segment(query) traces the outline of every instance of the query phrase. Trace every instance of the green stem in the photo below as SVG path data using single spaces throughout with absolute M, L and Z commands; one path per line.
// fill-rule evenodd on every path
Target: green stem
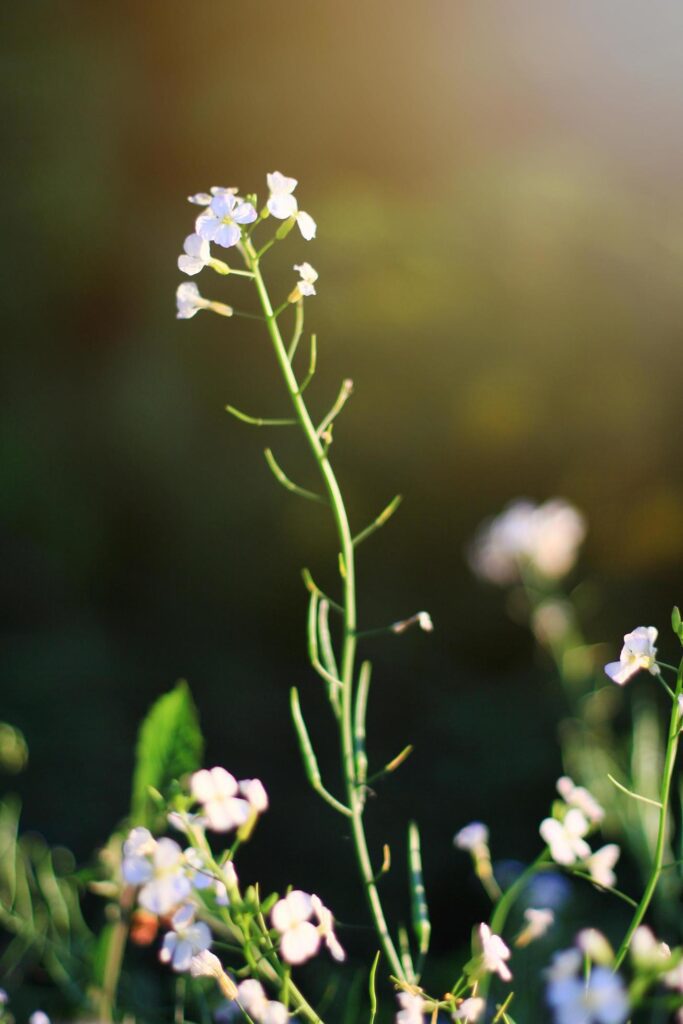
M 675 698 L 671 713 L 669 730 L 660 795 L 660 805 L 659 824 L 652 869 L 646 887 L 616 956 L 614 967 L 615 971 L 620 967 L 628 951 L 633 935 L 641 923 L 654 896 L 663 868 L 663 859 L 668 828 L 670 791 L 680 732 L 680 711 L 677 699 L 683 690 L 683 660 L 678 670 Z
M 255 284 L 276 358 L 298 420 L 316 463 L 329 498 L 337 531 L 341 556 L 344 596 L 344 630 L 341 662 L 342 712 L 339 725 L 342 751 L 342 764 L 355 851 L 369 906 L 384 952 L 392 972 L 398 977 L 406 980 L 400 958 L 390 935 L 377 889 L 363 824 L 363 800 L 356 778 L 353 731 L 353 693 L 356 647 L 356 595 L 354 549 L 347 513 L 337 479 L 303 398 L 284 343 L 259 266 L 259 257 L 250 239 L 244 239 L 243 248 L 247 268 L 253 273 Z

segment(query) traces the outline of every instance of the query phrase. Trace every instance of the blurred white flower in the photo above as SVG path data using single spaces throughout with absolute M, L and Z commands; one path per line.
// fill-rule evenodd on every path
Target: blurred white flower
M 581 978 L 576 973 L 566 977 L 551 978 L 547 991 L 547 1000 L 553 1011 L 555 1024 L 624 1024 L 629 1015 L 629 1006 L 627 994 L 621 977 L 605 967 L 600 966 L 593 968 L 588 979 Z M 581 964 L 581 957 L 578 953 L 579 967 Z
M 311 895 L 311 902 L 313 911 L 318 920 L 319 924 L 318 930 L 333 958 L 340 962 L 344 961 L 346 957 L 345 952 L 339 942 L 334 931 L 334 919 L 330 910 L 324 906 L 322 902 L 317 895 Z
M 169 913 L 187 898 L 191 890 L 190 882 L 186 875 L 183 851 L 175 841 L 164 837 L 156 842 L 147 829 L 137 828 L 132 830 L 124 844 L 124 856 L 122 864 L 123 879 L 130 884 L 142 886 L 138 896 L 138 903 L 151 913 L 160 915 Z
M 550 967 L 547 968 L 544 973 L 549 982 L 561 982 L 566 980 L 577 974 L 581 968 L 583 963 L 583 958 L 578 949 L 574 948 L 560 951 L 554 954 Z
M 29 1015 L 29 1024 L 51 1024 L 50 1019 L 47 1014 L 40 1010 L 38 1010 Z
M 485 1008 L 486 1003 L 484 999 L 477 997 L 472 997 L 464 1000 L 453 1014 L 453 1019 L 460 1020 L 474 1024 L 479 1020 Z
M 427 1008 L 427 1004 L 421 995 L 417 993 L 401 992 L 397 996 L 401 1009 L 396 1013 L 395 1024 L 423 1024 L 424 1016 Z
M 241 241 L 241 227 L 256 220 L 257 214 L 252 204 L 237 197 L 232 189 L 221 189 L 215 191 L 208 208 L 197 217 L 195 231 L 206 241 L 212 241 L 225 248 L 233 247 Z
M 499 516 L 482 524 L 468 552 L 471 567 L 481 577 L 499 585 L 509 584 L 519 580 L 522 567 L 527 564 L 544 577 L 555 579 L 564 576 L 574 565 L 580 545 L 586 534 L 585 519 L 578 510 L 562 499 L 552 499 L 540 505 L 521 499 L 511 503 Z
M 571 778 L 567 776 L 563 776 L 558 779 L 556 786 L 558 792 L 568 805 L 578 808 L 591 823 L 598 824 L 604 819 L 605 811 L 588 790 L 580 786 L 576 786 Z
M 297 283 L 295 290 L 302 296 L 311 296 L 316 294 L 315 283 L 318 279 L 318 273 L 309 263 L 305 262 L 299 265 L 294 265 L 294 269 L 298 271 L 300 279 Z
M 261 1021 L 268 1004 L 268 1000 L 265 991 L 259 982 L 254 979 L 246 979 L 237 986 L 237 999 L 251 1017 L 256 1021 Z
M 576 937 L 576 944 L 579 950 L 592 962 L 605 966 L 612 966 L 614 959 L 614 952 L 608 940 L 602 932 L 594 928 L 588 928 L 580 930 Z
M 197 890 L 202 890 L 210 887 L 216 883 L 212 872 L 207 863 L 205 858 L 199 851 L 192 847 L 188 847 L 184 852 L 186 867 L 186 874 L 193 888 Z
M 268 1002 L 266 1007 L 260 1019 L 261 1024 L 288 1024 L 289 1018 L 289 1013 L 285 1005 L 278 1001 L 274 1000 Z
M 509 949 L 500 936 L 493 934 L 486 923 L 481 923 L 478 928 L 478 940 L 481 950 L 483 967 L 486 972 L 498 974 L 503 981 L 511 981 L 512 975 L 505 961 L 509 959 L 511 954 Z
M 623 686 L 630 678 L 641 670 L 646 670 L 655 675 L 659 673 L 659 668 L 656 663 L 656 657 L 657 651 L 654 645 L 659 631 L 654 627 L 639 626 L 633 631 L 624 636 L 624 645 L 621 652 L 619 662 L 608 663 L 605 667 L 605 672 L 614 682 Z
M 7 1005 L 9 1001 L 9 997 L 5 989 L 0 988 L 0 1007 Z
M 259 779 L 247 779 L 239 782 L 239 791 L 241 795 L 245 797 L 252 809 L 257 813 L 263 813 L 268 809 L 269 803 L 268 796 L 264 786 Z
M 519 947 L 524 947 L 545 935 L 554 922 L 554 913 L 551 909 L 545 908 L 527 908 L 524 912 L 524 917 L 527 923 L 525 927 L 519 933 L 515 941 L 515 945 Z
M 233 309 L 229 306 L 219 302 L 208 300 L 202 297 L 197 286 L 194 282 L 184 282 L 178 286 L 176 291 L 177 319 L 191 319 L 199 310 L 206 309 L 224 316 L 233 316 Z
M 249 819 L 250 805 L 248 801 L 238 796 L 238 784 L 234 777 L 222 767 L 215 767 L 210 770 L 204 769 L 193 774 L 191 778 L 191 790 L 193 797 L 202 804 L 202 811 L 207 820 L 208 827 L 217 832 L 227 832 L 242 825 Z
M 281 956 L 290 964 L 301 964 L 317 953 L 320 943 L 320 932 L 310 920 L 313 910 L 312 896 L 300 890 L 292 890 L 287 896 L 277 902 L 271 912 L 271 922 L 281 936 L 280 949 Z
M 613 869 L 620 856 L 620 849 L 618 845 L 612 843 L 604 846 L 592 853 L 586 859 L 584 864 L 594 882 L 601 886 L 611 888 L 616 884 L 617 878 Z
M 205 922 L 194 920 L 195 908 L 189 904 L 182 907 L 173 915 L 172 922 L 173 930 L 165 934 L 158 958 L 164 963 L 170 963 L 175 972 L 184 972 L 190 970 L 193 958 L 210 948 L 212 941 L 210 929 Z
M 239 192 L 238 188 L 228 188 L 216 186 L 211 186 L 210 193 L 202 192 L 187 197 L 189 202 L 195 205 L 206 206 L 210 205 L 214 196 L 218 194 L 231 194 L 235 195 Z
M 221 962 L 215 954 L 211 953 L 207 948 L 192 956 L 189 969 L 192 977 L 211 977 L 220 978 L 224 972 Z
M 458 831 L 455 835 L 453 841 L 455 846 L 460 849 L 471 852 L 481 847 L 487 847 L 489 838 L 489 830 L 487 826 L 480 822 L 472 822 Z
M 174 829 L 183 833 L 189 837 L 194 833 L 203 831 L 206 824 L 206 820 L 201 814 L 192 814 L 186 811 L 170 811 L 167 816 L 167 821 Z
M 656 969 L 666 963 L 671 957 L 671 949 L 666 943 L 658 941 L 649 927 L 640 925 L 634 932 L 629 949 L 631 957 L 636 967 L 646 970 Z
M 540 834 L 550 849 L 551 856 L 555 862 L 566 866 L 573 864 L 578 860 L 582 860 L 589 856 L 591 852 L 588 844 L 583 838 L 589 830 L 589 824 L 583 813 L 575 808 L 571 808 L 562 822 L 554 818 L 545 818 L 539 828 Z
M 416 625 L 425 632 L 432 632 L 434 628 L 430 614 L 426 611 L 420 611 L 406 619 L 395 622 L 389 627 L 392 632 L 399 635 L 405 632 L 411 627 Z

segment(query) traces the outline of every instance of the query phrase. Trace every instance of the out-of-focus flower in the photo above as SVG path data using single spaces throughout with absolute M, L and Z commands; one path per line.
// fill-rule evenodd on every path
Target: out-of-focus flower
M 389 627 L 392 632 L 399 635 L 405 632 L 411 627 L 416 625 L 425 632 L 432 632 L 434 628 L 430 614 L 426 611 L 421 611 L 405 619 L 394 623 Z
M 453 1019 L 476 1024 L 484 1011 L 486 1003 L 484 999 L 477 997 L 471 997 L 463 1001 L 458 1007 L 453 1015 Z
M 40 1010 L 38 1010 L 29 1015 L 29 1024 L 51 1024 L 50 1019 L 47 1014 Z
M 269 803 L 268 796 L 264 786 L 259 779 L 248 779 L 240 781 L 239 786 L 239 791 L 241 795 L 245 797 L 253 810 L 258 813 L 263 813 L 268 809 Z
M 613 887 L 617 883 L 616 875 L 613 869 L 620 855 L 620 847 L 616 844 L 608 844 L 592 853 L 586 858 L 584 865 L 590 874 L 593 881 L 598 885 L 609 888 Z
M 649 927 L 641 926 L 636 929 L 631 940 L 630 949 L 630 955 L 636 967 L 646 970 L 652 970 L 663 966 L 671 957 L 671 949 L 666 943 L 658 941 Z M 683 979 L 683 972 L 681 978 Z
M 292 890 L 288 895 L 276 903 L 271 913 L 271 922 L 281 936 L 280 947 L 281 956 L 290 964 L 301 964 L 317 953 L 320 942 L 320 932 L 310 920 L 313 910 L 312 896 L 300 890 Z
M 550 646 L 559 642 L 565 637 L 572 624 L 573 612 L 571 605 L 566 601 L 553 598 L 544 600 L 532 610 L 531 624 L 534 634 L 540 643 Z
M 609 942 L 603 933 L 593 927 L 580 930 L 576 937 L 576 944 L 579 950 L 592 962 L 605 966 L 612 966 L 614 959 L 614 952 Z
M 191 778 L 191 790 L 193 797 L 202 804 L 202 812 L 206 818 L 208 827 L 217 832 L 227 832 L 242 825 L 249 819 L 250 807 L 249 801 L 237 795 L 239 790 L 238 784 L 234 777 L 222 767 L 215 767 L 209 770 L 205 769 L 193 774 Z
M 547 871 L 536 876 L 531 882 L 527 891 L 528 900 L 532 904 L 544 906 L 558 910 L 566 904 L 570 896 L 571 890 L 571 884 L 562 873 L 554 871 Z
M 490 928 L 487 923 L 482 923 L 478 926 L 477 935 L 477 943 L 481 951 L 481 963 L 485 973 L 496 973 L 504 981 L 511 981 L 512 975 L 506 963 L 511 954 L 509 949 L 501 937 L 491 932 Z
M 395 1024 L 423 1024 L 428 1004 L 419 993 L 411 993 L 403 991 L 398 993 L 397 998 L 401 1009 L 396 1013 Z
M 189 319 L 202 309 L 206 309 L 223 316 L 233 316 L 233 308 L 223 303 L 209 300 L 202 297 L 197 286 L 194 282 L 184 282 L 178 286 L 176 291 L 177 319 Z
M 203 855 L 193 847 L 189 847 L 184 852 L 186 867 L 186 872 L 193 888 L 197 890 L 202 890 L 211 887 L 215 881 L 214 877 Z
M 624 645 L 621 652 L 619 662 L 608 663 L 605 667 L 605 672 L 617 685 L 623 685 L 633 676 L 641 670 L 645 670 L 654 675 L 659 674 L 659 668 L 656 662 L 657 651 L 654 645 L 659 631 L 653 626 L 640 626 L 624 636 Z
M 212 941 L 210 929 L 205 922 L 194 920 L 195 908 L 189 904 L 182 907 L 174 914 L 172 919 L 173 931 L 167 933 L 164 937 L 159 957 L 163 963 L 170 963 L 174 971 L 181 972 L 190 970 L 192 959 L 200 953 L 210 948 Z
M 273 1000 L 268 1002 L 261 1018 L 260 1017 L 261 1024 L 288 1024 L 289 1018 L 289 1012 L 284 1004 L 276 1000 Z
M 600 966 L 593 968 L 587 980 L 579 977 L 577 973 L 581 965 L 581 954 L 577 951 L 568 951 L 576 954 L 574 971 L 565 973 L 555 970 L 557 958 L 548 974 L 547 1000 L 553 1011 L 555 1024 L 624 1024 L 629 1014 L 629 1004 L 627 994 L 621 977 L 608 968 Z M 568 959 L 563 967 L 571 966 Z
M 156 841 L 146 828 L 137 828 L 132 830 L 124 844 L 122 868 L 123 879 L 131 885 L 142 885 L 138 897 L 139 904 L 151 913 L 161 915 L 169 913 L 187 898 L 191 890 L 190 882 L 186 875 L 183 852 L 176 842 L 166 837 Z
M 201 814 L 192 814 L 186 811 L 170 811 L 167 816 L 168 823 L 175 829 L 189 836 L 198 831 L 202 831 L 206 825 L 206 820 Z
M 460 849 L 471 852 L 475 851 L 478 847 L 488 847 L 489 834 L 489 830 L 487 826 L 480 822 L 472 822 L 458 831 L 455 835 L 453 841 L 455 846 Z
M 561 776 L 557 782 L 557 791 L 569 806 L 578 808 L 591 823 L 598 824 L 604 819 L 605 813 L 603 808 L 587 789 L 576 785 L 569 776 Z
M 204 949 L 194 956 L 190 963 L 190 973 L 192 977 L 212 977 L 216 979 L 225 998 L 232 1002 L 237 998 L 237 988 L 232 980 L 224 970 L 218 958 L 212 953 Z
M 525 564 L 543 576 L 553 580 L 564 576 L 574 565 L 579 547 L 586 534 L 585 519 L 573 506 L 561 499 L 552 499 L 538 506 L 527 500 L 518 500 L 510 504 L 499 516 L 484 523 L 478 532 L 469 550 L 470 565 L 479 576 L 499 585 L 505 585 L 517 581 Z
M 578 972 L 582 968 L 583 959 L 581 954 L 577 948 L 571 948 L 566 950 L 562 950 L 554 954 L 550 967 L 547 968 L 544 973 L 549 982 L 562 982 L 570 978 Z
M 195 205 L 206 206 L 210 205 L 214 196 L 220 194 L 228 194 L 237 195 L 239 189 L 235 187 L 228 188 L 217 186 L 212 186 L 209 193 L 201 192 L 187 197 L 189 202 Z
M 548 908 L 527 908 L 524 912 L 524 916 L 527 923 L 525 927 L 519 933 L 515 941 L 515 945 L 519 947 L 524 947 L 545 935 L 554 922 L 554 912 Z
M 246 979 L 237 986 L 237 999 L 251 1017 L 257 1021 L 261 1021 L 268 1004 L 268 1000 L 265 991 L 259 982 L 254 979 Z
M 319 925 L 318 930 L 330 953 L 334 959 L 340 962 L 344 961 L 346 957 L 345 952 L 339 942 L 334 931 L 334 919 L 330 910 L 324 906 L 318 895 L 311 895 L 311 901 L 313 912 L 318 919 Z
M 232 190 L 217 190 L 212 197 L 210 205 L 196 220 L 195 230 L 205 241 L 212 241 L 226 249 L 239 244 L 242 236 L 241 227 L 256 220 L 257 214 L 252 204 L 237 197 Z
M 7 1005 L 9 1001 L 9 997 L 6 991 L 2 988 L 0 988 L 0 1007 Z
M 571 808 L 567 813 L 562 823 L 554 818 L 545 818 L 541 824 L 539 830 L 541 836 L 549 847 L 552 858 L 557 863 L 567 866 L 573 864 L 578 860 L 582 860 L 589 856 L 591 852 L 588 844 L 583 838 L 589 830 L 589 824 L 582 812 L 575 808 Z

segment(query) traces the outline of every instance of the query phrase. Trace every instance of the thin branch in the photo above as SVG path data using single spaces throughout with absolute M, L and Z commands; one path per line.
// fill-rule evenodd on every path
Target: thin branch
M 237 419 L 250 425 L 259 427 L 266 426 L 285 426 L 296 425 L 297 421 L 291 418 L 282 419 L 274 418 L 264 418 L 252 417 L 245 413 L 230 405 L 226 405 L 225 410 Z
M 318 645 L 318 611 L 319 599 L 315 593 L 311 593 L 309 604 L 308 623 L 308 647 L 309 659 L 313 668 L 328 684 L 328 698 L 338 719 L 341 712 L 339 696 L 344 684 L 339 679 L 324 667 L 320 660 Z
M 299 386 L 296 393 L 301 397 L 315 375 L 317 362 L 317 334 L 311 334 L 310 346 L 309 367 L 307 375 Z
M 397 494 L 392 500 L 371 524 L 357 534 L 353 539 L 352 544 L 356 547 L 373 534 L 377 530 L 385 524 L 397 510 L 403 500 L 402 495 Z
M 343 382 L 338 395 L 331 409 L 323 419 L 316 429 L 318 436 L 322 437 L 340 412 L 353 392 L 353 382 L 350 378 L 346 378 Z
M 293 483 L 285 474 L 279 466 L 270 448 L 266 448 L 264 453 L 267 463 L 271 471 L 280 484 L 287 490 L 300 496 L 324 505 L 328 504 L 327 500 L 322 496 L 314 492 L 305 489 Z
M 660 802 L 645 797 L 630 790 L 617 781 L 611 774 L 607 773 L 607 777 L 615 786 L 618 789 L 635 800 L 637 800 L 649 805 L 654 806 L 660 809 L 662 806 Z
M 296 353 L 299 342 L 302 335 L 304 323 L 304 306 L 303 299 L 299 299 L 296 304 L 295 313 L 295 321 L 293 334 L 287 354 L 291 364 Z
M 320 772 L 311 741 L 301 711 L 297 688 L 292 688 L 290 692 L 290 707 L 292 718 L 299 742 L 306 775 L 312 787 L 327 803 L 344 816 L 351 817 L 353 812 L 326 790 L 322 783 Z

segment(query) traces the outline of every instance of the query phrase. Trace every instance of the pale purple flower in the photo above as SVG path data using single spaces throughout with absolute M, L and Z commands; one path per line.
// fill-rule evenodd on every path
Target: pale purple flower
M 234 310 L 229 306 L 219 302 L 208 300 L 202 297 L 197 286 L 194 282 L 184 282 L 178 286 L 176 291 L 177 319 L 191 319 L 200 309 L 207 309 L 223 316 L 232 316 Z
M 186 867 L 183 852 L 176 842 L 168 838 L 162 838 L 157 842 L 149 862 L 150 867 L 149 876 L 139 893 L 138 900 L 140 905 L 151 913 L 162 915 L 170 913 L 190 895 L 191 885 L 186 873 Z
M 621 652 L 619 662 L 613 662 L 605 665 L 605 672 L 617 685 L 623 685 L 631 678 L 641 670 L 646 670 L 654 675 L 659 674 L 659 668 L 656 662 L 657 651 L 654 645 L 659 631 L 654 626 L 640 626 L 624 636 L 624 645 Z
M 252 204 L 236 196 L 232 190 L 220 189 L 212 197 L 210 205 L 197 219 L 195 227 L 198 234 L 207 241 L 212 241 L 225 248 L 233 247 L 241 241 L 241 227 L 256 220 L 257 214 Z
M 486 973 L 497 973 L 503 981 L 511 981 L 512 975 L 506 963 L 511 954 L 509 949 L 501 937 L 491 932 L 490 927 L 485 923 L 481 923 L 478 928 L 478 941 L 481 949 L 482 965 Z
M 189 275 L 193 276 L 199 273 L 203 268 L 209 264 L 211 260 L 210 245 L 208 241 L 203 238 L 198 234 L 194 233 L 186 237 L 183 245 L 184 253 L 178 257 L 178 268 L 183 272 Z
M 587 980 L 574 973 L 566 977 L 551 978 L 547 990 L 547 1000 L 553 1011 L 555 1024 L 624 1024 L 629 1015 L 629 1003 L 623 980 L 608 968 L 600 966 L 593 968 Z M 579 967 L 582 957 L 578 954 Z
M 487 826 L 480 822 L 472 822 L 458 831 L 454 837 L 454 845 L 458 848 L 467 851 L 472 852 L 481 847 L 487 847 L 489 838 L 489 831 Z
M 179 972 L 189 971 L 194 957 L 210 948 L 212 943 L 211 932 L 206 922 L 194 921 L 195 909 L 192 905 L 188 904 L 179 909 L 173 916 L 172 920 L 173 930 L 165 934 L 159 956 L 160 960 L 164 963 L 170 963 L 174 971 Z

